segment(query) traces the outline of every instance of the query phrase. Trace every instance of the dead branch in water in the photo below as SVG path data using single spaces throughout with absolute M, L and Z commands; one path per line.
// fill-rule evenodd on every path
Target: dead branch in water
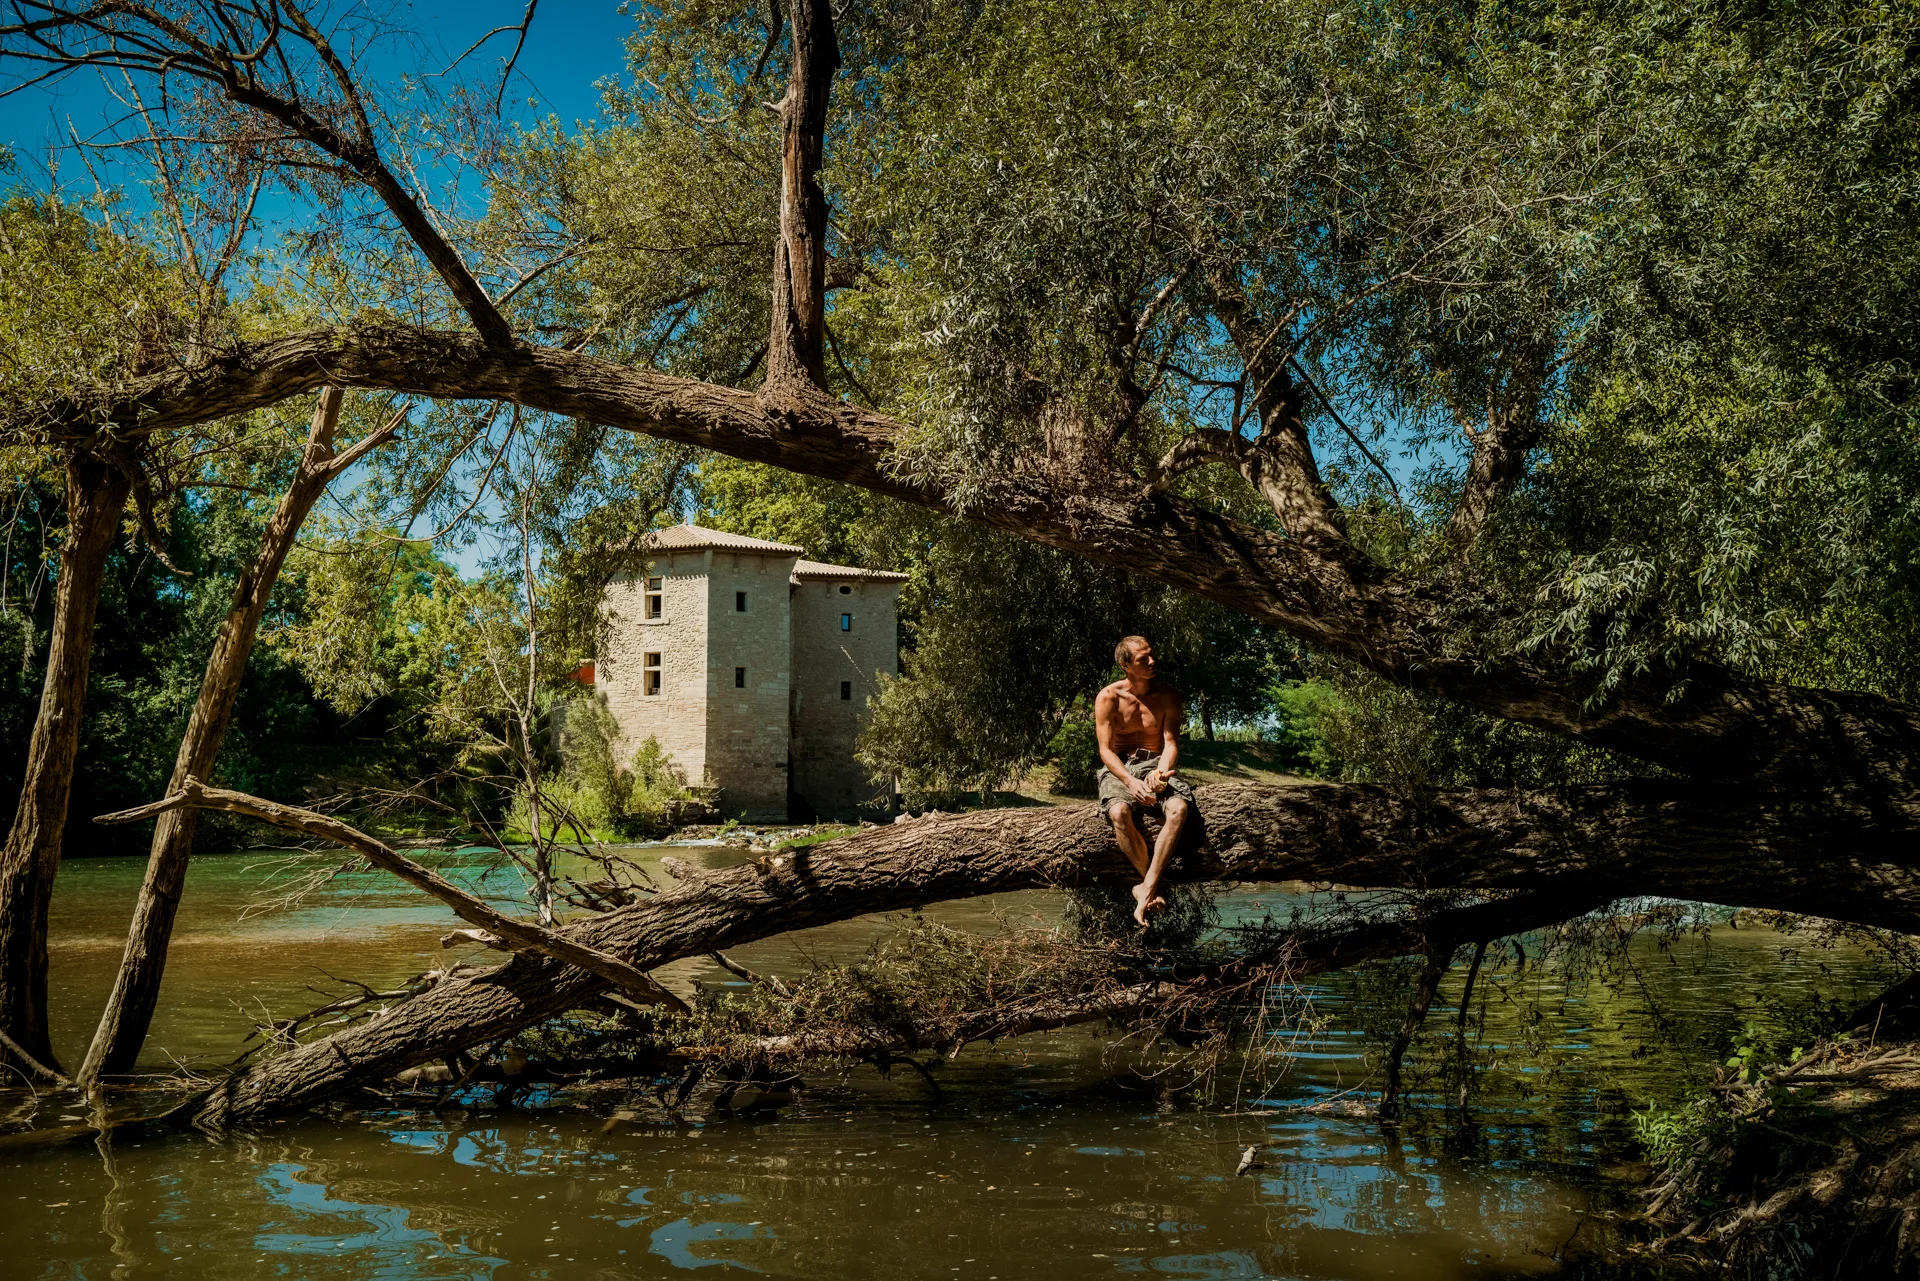
M 555 931 L 519 921 L 500 912 L 382 842 L 338 820 L 314 812 L 224 789 L 208 788 L 190 775 L 179 791 L 161 801 L 95 818 L 99 824 L 131 823 L 182 807 L 219 809 L 336 842 L 365 856 L 369 861 L 447 904 L 458 916 L 521 948 L 539 952 L 600 977 L 641 1002 L 684 1012 L 687 1004 L 639 969 L 618 958 L 579 943 Z

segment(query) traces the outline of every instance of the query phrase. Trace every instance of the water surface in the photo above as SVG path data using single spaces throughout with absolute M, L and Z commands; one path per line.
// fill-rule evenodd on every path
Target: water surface
M 1552 1274 L 1568 1244 L 1606 1229 L 1588 1210 L 1613 1204 L 1630 1169 L 1627 1111 L 1701 1073 L 1743 1020 L 1859 961 L 1848 953 L 1807 954 L 1785 935 L 1723 928 L 1663 946 L 1641 943 L 1623 986 L 1511 971 L 1482 985 L 1487 1025 L 1470 1049 L 1487 1066 L 1464 1120 L 1430 1089 L 1398 1138 L 1366 1118 L 1298 1111 L 1366 1082 L 1367 983 L 1337 975 L 1301 994 L 1320 1020 L 1294 1039 L 1294 1068 L 1264 1089 L 1210 1099 L 1136 1072 L 1129 1047 L 1084 1029 L 971 1051 L 939 1069 L 940 1101 L 911 1072 L 821 1068 L 792 1103 L 721 1113 L 702 1095 L 681 1119 L 668 1116 L 646 1090 L 552 1095 L 441 1112 L 358 1110 L 220 1140 L 191 1136 L 0 1154 L 0 1254 L 36 1277 L 658 1277 L 706 1271 L 806 1278 L 907 1277 L 1454 1278 Z M 298 1012 L 344 991 L 336 975 L 383 988 L 476 951 L 442 951 L 437 939 L 457 922 L 436 904 L 377 872 L 346 873 L 294 909 L 239 919 L 263 894 L 259 855 L 196 859 L 146 1065 L 210 1069 L 232 1058 L 255 1022 Z M 53 959 L 55 1032 L 64 1062 L 77 1061 L 112 976 L 141 869 L 138 859 L 69 862 L 55 892 Z M 751 966 L 784 971 L 860 955 L 889 924 L 865 919 L 739 949 Z M 1007 929 L 1056 917 L 1058 899 L 1037 892 L 945 905 L 927 914 L 965 929 Z M 1252 887 L 1228 898 L 1228 915 L 1287 910 L 1298 898 L 1280 887 Z M 673 986 L 736 981 L 708 961 L 685 961 L 660 972 Z M 1450 1053 L 1453 1012 L 1435 1010 L 1426 1060 Z M 46 1099 L 36 1124 L 76 1117 L 68 1096 Z M 1245 1145 L 1261 1144 L 1261 1168 L 1236 1179 L 1233 1169 Z M 715 864 L 739 857 L 726 849 L 677 849 L 679 857 Z M 517 886 L 497 876 L 478 885 L 508 899 Z M 1458 1000 L 1459 972 L 1442 997 Z

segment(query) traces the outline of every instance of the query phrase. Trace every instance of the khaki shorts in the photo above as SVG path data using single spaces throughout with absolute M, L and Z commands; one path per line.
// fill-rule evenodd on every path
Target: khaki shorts
M 1135 805 L 1140 804 L 1125 783 L 1104 765 L 1097 774 L 1099 800 L 1103 811 L 1117 801 Z M 1157 768 L 1160 758 L 1158 754 L 1149 754 L 1137 748 L 1125 761 L 1128 773 L 1134 777 L 1144 779 Z M 1190 804 L 1195 800 L 1192 787 L 1177 772 L 1167 783 L 1161 794 L 1162 799 L 1169 795 L 1178 795 Z

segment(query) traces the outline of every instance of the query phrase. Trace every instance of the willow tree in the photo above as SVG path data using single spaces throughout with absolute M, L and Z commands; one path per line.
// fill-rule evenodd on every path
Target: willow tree
M 6 412 L 54 441 L 168 431 L 336 384 L 452 400 L 496 400 L 863 487 L 1196 593 L 1415 695 L 1593 747 L 1622 763 L 1606 784 L 1406 795 L 1371 785 L 1203 793 L 1208 845 L 1191 874 L 1521 892 L 1533 922 L 1639 892 L 1809 912 L 1892 929 L 1920 929 L 1913 861 L 1920 727 L 1909 686 L 1914 191 L 1913 17 L 1821 9 L 1749 17 L 1706 6 L 1621 11 L 1270 3 L 847 6 L 667 6 L 644 13 L 621 123 L 580 142 L 535 135 L 490 156 L 493 202 L 482 220 L 436 216 L 389 151 L 404 120 L 356 79 L 352 55 L 287 0 L 181 5 L 123 0 L 79 10 L 14 0 L 3 52 L 43 70 L 103 65 L 160 81 L 209 146 L 248 146 L 344 185 L 385 218 L 434 288 L 375 299 L 350 319 L 189 353 L 147 375 L 66 386 Z M 680 889 L 570 928 L 588 946 L 641 968 L 768 933 L 955 895 L 1121 876 L 1092 815 L 985 815 L 858 837 Z M 524 955 L 231 1078 L 205 1106 L 229 1118 L 297 1107 L 566 1009 L 605 980 Z M 1417 490 L 1382 473 L 1377 422 L 1433 449 Z M 1485 927 L 1436 920 L 1434 941 Z

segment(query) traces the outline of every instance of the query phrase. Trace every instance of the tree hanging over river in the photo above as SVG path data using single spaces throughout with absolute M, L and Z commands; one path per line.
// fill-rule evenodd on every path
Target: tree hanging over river
M 0 1025 L 13 1055 L 47 1068 L 44 922 L 67 806 L 101 557 L 146 477 L 146 449 L 331 386 L 449 405 L 497 403 L 586 450 L 618 431 L 825 479 L 1177 588 L 1282 632 L 1338 671 L 1483 737 L 1506 725 L 1564 747 L 1513 787 L 1467 787 L 1427 770 L 1365 782 L 1202 792 L 1205 837 L 1186 874 L 1464 893 L 1395 948 L 1433 954 L 1646 894 L 1788 910 L 1920 934 L 1920 739 L 1914 352 L 1920 168 L 1913 82 L 1919 17 L 1841 9 L 1375 7 L 1210 0 L 1199 5 L 665 5 L 645 12 L 606 128 L 509 134 L 487 85 L 444 91 L 434 116 L 356 72 L 356 26 L 284 3 L 14 4 L 0 46 L 18 76 L 105 67 L 145 87 L 144 127 L 194 147 L 201 200 L 270 179 L 311 213 L 298 308 L 197 307 L 93 365 L 55 365 L 21 341 L 0 382 L 6 443 L 62 458 L 70 500 L 51 651 L 22 803 L 0 862 Z M 845 916 L 1024 886 L 1114 881 L 1124 870 L 1092 811 L 933 818 L 814 847 L 618 907 L 559 932 L 633 970 Z M 539 1022 L 608 990 L 608 978 L 532 951 L 484 973 L 450 977 L 371 1021 L 244 1069 L 200 1101 L 202 1116 L 235 1122 L 303 1107 Z M 482 211 L 432 205 L 427 160 L 476 170 Z M 1388 445 L 1422 448 L 1420 471 L 1392 467 Z

